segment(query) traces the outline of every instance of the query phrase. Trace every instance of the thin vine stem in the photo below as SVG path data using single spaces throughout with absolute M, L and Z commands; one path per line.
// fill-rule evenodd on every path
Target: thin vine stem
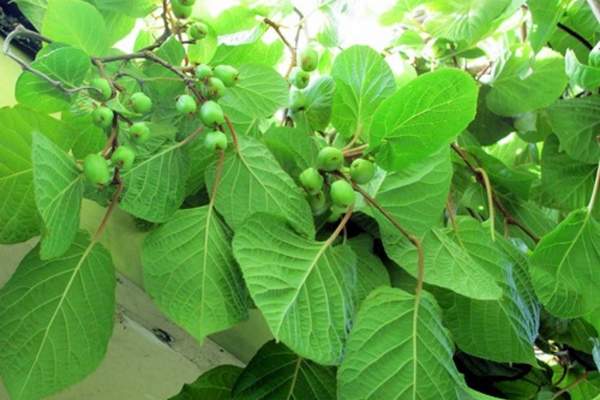
M 209 209 L 213 209 L 216 200 L 218 188 L 220 183 L 224 164 L 225 154 L 223 150 L 219 150 L 218 157 L 216 165 L 214 182 L 211 191 L 209 203 Z
M 589 203 L 587 207 L 589 215 L 590 214 L 591 214 L 594 208 L 595 204 L 597 200 L 598 194 L 600 190 L 600 161 L 598 164 L 595 181 L 594 184 L 591 197 Z
M 99 241 L 106 228 L 108 222 L 115 208 L 118 203 L 124 187 L 123 182 L 119 180 L 115 192 L 97 229 L 92 239 L 92 243 L 95 243 Z
M 238 149 L 239 151 L 239 144 L 237 134 L 233 125 L 229 117 L 225 115 L 225 121 L 232 136 L 233 145 L 237 152 Z
M 593 45 L 584 37 L 580 34 L 571 28 L 562 23 L 559 22 L 556 26 L 574 38 L 588 49 L 590 50 L 593 49 Z
M 495 207 L 494 200 L 493 191 L 488 175 L 483 168 L 476 168 L 476 171 L 481 175 L 486 193 L 488 204 L 489 214 L 490 228 L 490 232 L 492 241 L 495 241 Z

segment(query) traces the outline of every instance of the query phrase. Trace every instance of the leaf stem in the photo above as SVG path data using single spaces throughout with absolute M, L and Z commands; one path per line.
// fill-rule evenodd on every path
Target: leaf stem
M 119 180 L 116 190 L 106 211 L 92 239 L 92 243 L 98 242 L 105 230 L 108 222 L 115 208 L 118 203 L 120 196 L 123 190 L 123 182 Z
M 286 38 L 281 31 L 281 25 L 275 22 L 268 18 L 263 18 L 263 22 L 272 28 L 280 38 L 285 45 L 289 50 L 291 54 L 291 61 L 287 71 L 285 75 L 286 81 L 289 76 L 293 68 L 296 64 L 297 54 L 297 50 Z
M 490 226 L 490 230 L 492 241 L 495 241 L 495 210 L 494 205 L 493 190 L 488 176 L 484 169 L 480 168 L 476 168 L 476 171 L 481 175 L 484 185 L 483 185 L 486 191 L 487 198 L 488 204 L 489 216 Z
M 578 41 L 588 49 L 590 50 L 593 49 L 593 45 L 584 37 L 580 34 L 571 28 L 560 22 L 556 24 L 558 28 L 559 28 L 574 38 Z
M 218 156 L 216 166 L 214 182 L 211 191 L 209 205 L 209 209 L 212 210 L 214 206 L 216 200 L 218 188 L 222 176 L 225 154 L 223 150 L 220 150 Z
M 587 207 L 588 211 L 588 214 L 591 214 L 594 208 L 600 189 L 600 162 L 599 162 L 597 170 L 596 176 L 590 201 Z
M 239 144 L 237 135 L 232 123 L 229 117 L 225 115 L 225 121 L 232 136 L 232 139 L 234 147 L 236 151 L 239 150 Z

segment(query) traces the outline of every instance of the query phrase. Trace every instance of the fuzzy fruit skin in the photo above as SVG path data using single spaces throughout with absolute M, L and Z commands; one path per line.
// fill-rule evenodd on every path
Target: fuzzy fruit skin
M 192 13 L 192 6 L 184 5 L 182 1 L 180 0 L 171 0 L 171 7 L 172 11 L 176 18 L 181 19 L 185 19 L 190 17 Z
M 190 114 L 195 113 L 197 109 L 197 105 L 193 97 L 187 94 L 183 94 L 178 97 L 176 103 L 176 110 L 181 114 Z
M 307 191 L 307 192 L 311 194 L 315 194 L 320 192 L 323 186 L 324 179 L 318 171 L 317 169 L 311 167 L 306 169 L 300 174 L 299 179 L 302 185 Z
M 320 169 L 330 172 L 339 169 L 343 165 L 344 157 L 342 152 L 340 149 L 330 146 L 322 148 L 318 154 L 317 161 L 318 165 Z
M 95 109 L 92 114 L 92 118 L 95 124 L 100 127 L 105 128 L 109 128 L 112 124 L 113 119 L 114 115 L 113 111 L 107 107 L 102 106 Z
M 133 141 L 138 144 L 142 144 L 148 141 L 150 137 L 150 130 L 147 125 L 143 122 L 138 122 L 131 125 L 130 130 L 130 135 Z
M 375 174 L 375 167 L 373 163 L 367 160 L 359 158 L 353 161 L 350 167 L 350 174 L 353 181 L 359 184 L 366 184 L 372 179 Z
M 307 72 L 299 68 L 296 68 L 293 73 L 292 77 L 291 82 L 295 87 L 299 89 L 303 89 L 307 87 L 310 81 L 310 73 Z
M 324 193 L 321 191 L 314 194 L 310 194 L 308 197 L 308 200 L 311 207 L 312 213 L 315 216 L 321 215 L 325 213 L 328 209 L 327 199 Z
M 218 99 L 224 95 L 226 87 L 220 79 L 215 77 L 210 77 L 207 82 L 203 89 L 203 94 L 207 97 L 214 99 Z
M 213 131 L 208 133 L 205 137 L 205 141 L 204 142 L 205 146 L 208 150 L 213 152 L 217 150 L 217 149 L 221 150 L 225 150 L 227 147 L 227 137 L 223 132 L 219 131 Z
M 309 72 L 313 71 L 317 68 L 319 60 L 319 54 L 315 49 L 308 47 L 301 52 L 300 57 L 299 63 L 302 70 Z
M 208 35 L 209 30 L 207 25 L 201 22 L 196 22 L 192 24 L 191 24 L 187 31 L 189 36 L 191 38 L 195 40 L 200 40 L 204 38 Z
M 342 207 L 347 207 L 353 204 L 356 196 L 354 191 L 352 187 L 349 183 L 344 180 L 337 180 L 331 185 L 330 192 L 330 196 L 333 204 Z
M 123 145 L 118 147 L 113 153 L 111 159 L 116 165 L 118 165 L 121 170 L 127 170 L 132 167 L 135 160 L 136 155 L 133 149 L 127 146 Z
M 100 101 L 105 101 L 111 98 L 112 94 L 112 89 L 109 82 L 105 79 L 101 78 L 96 78 L 91 82 L 91 86 L 97 91 L 92 90 L 91 93 L 92 97 Z M 101 93 L 99 95 L 98 91 Z
M 291 92 L 290 91 L 289 105 L 289 109 L 294 112 L 301 111 L 305 109 L 306 107 L 306 102 L 307 102 L 305 94 L 301 91 L 300 90 L 296 90 Z
M 226 87 L 231 87 L 235 85 L 239 79 L 239 71 L 235 68 L 229 65 L 219 65 L 214 68 L 214 75 L 222 81 Z
M 179 1 L 182 5 L 189 6 L 193 6 L 196 2 L 196 0 L 179 0 Z
M 151 111 L 152 107 L 152 100 L 148 96 L 141 92 L 137 92 L 132 94 L 129 100 L 130 105 L 132 110 L 137 113 L 145 114 Z
M 200 118 L 204 125 L 210 127 L 223 124 L 225 121 L 223 111 L 219 104 L 214 101 L 209 100 L 202 105 L 200 109 Z
M 108 164 L 106 159 L 98 154 L 89 154 L 84 160 L 84 174 L 86 178 L 92 183 L 96 185 L 106 185 L 110 180 L 110 174 Z
M 204 64 L 201 64 L 196 67 L 195 72 L 197 79 L 202 80 L 209 78 L 213 76 L 213 72 L 212 68 L 208 65 Z

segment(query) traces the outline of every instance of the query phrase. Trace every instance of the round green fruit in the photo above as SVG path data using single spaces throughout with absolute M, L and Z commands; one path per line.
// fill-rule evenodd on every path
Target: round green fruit
M 299 90 L 295 90 L 290 92 L 289 107 L 290 110 L 294 112 L 305 110 L 307 101 L 304 92 L 303 92 Z
M 130 107 L 135 113 L 145 114 L 151 111 L 152 107 L 152 100 L 148 96 L 141 92 L 137 92 L 132 94 L 129 100 Z
M 218 149 L 221 150 L 225 150 L 227 147 L 227 137 L 223 132 L 219 131 L 213 131 L 206 134 L 204 143 L 206 148 L 210 151 L 214 152 Z
M 207 82 L 203 89 L 203 93 L 206 97 L 210 98 L 217 99 L 223 96 L 225 92 L 226 88 L 223 82 L 218 78 L 214 77 L 210 77 Z
M 86 178 L 92 183 L 96 185 L 106 185 L 110 180 L 110 174 L 108 164 L 105 158 L 98 154 L 89 154 L 84 160 L 84 174 Z
M 95 78 L 91 83 L 91 87 L 96 90 L 91 90 L 91 94 L 94 99 L 101 101 L 105 101 L 111 98 L 112 94 L 112 89 L 108 80 L 101 78 Z
M 185 6 L 193 6 L 196 2 L 196 0 L 179 0 L 180 3 Z
M 308 47 L 301 52 L 299 61 L 301 69 L 307 72 L 313 71 L 317 68 L 319 60 L 319 54 L 314 48 Z
M 324 193 L 321 191 L 314 194 L 309 194 L 308 199 L 312 212 L 312 214 L 316 216 L 324 214 L 328 209 L 327 199 Z
M 320 192 L 323 186 L 323 178 L 317 169 L 311 167 L 306 169 L 300 174 L 299 179 L 302 185 L 309 193 L 314 194 Z
M 339 169 L 343 164 L 344 158 L 343 154 L 341 150 L 334 147 L 328 146 L 321 149 L 317 157 L 317 162 L 320 169 L 327 171 L 334 171 Z
M 372 179 L 375 174 L 375 167 L 373 163 L 367 160 L 359 158 L 353 161 L 350 167 L 350 174 L 353 181 L 359 184 L 366 184 Z
M 299 68 L 295 68 L 291 79 L 291 83 L 297 88 L 299 89 L 303 89 L 307 87 L 310 81 L 310 73 L 307 72 Z
M 182 1 L 180 0 L 171 0 L 171 8 L 173 13 L 176 18 L 181 19 L 185 19 L 190 17 L 192 13 L 193 8 L 192 6 L 184 5 Z
M 145 122 L 138 122 L 131 125 L 129 132 L 132 139 L 135 143 L 140 144 L 147 142 L 150 137 L 150 130 Z
M 213 76 L 213 71 L 211 67 L 209 65 L 205 64 L 201 64 L 196 67 L 195 72 L 197 79 L 202 80 Z
M 219 65 L 214 68 L 214 75 L 221 80 L 226 87 L 231 87 L 235 85 L 239 79 L 239 71 L 235 68 L 229 65 Z
M 211 127 L 217 125 L 223 124 L 225 121 L 223 111 L 220 105 L 214 101 L 209 100 L 204 103 L 201 107 L 200 112 L 200 118 L 204 125 Z
M 130 169 L 133 165 L 136 155 L 133 149 L 127 146 L 123 145 L 118 147 L 113 153 L 111 159 L 121 170 L 125 170 Z
M 187 32 L 189 37 L 195 40 L 200 40 L 204 38 L 208 35 L 209 31 L 209 29 L 207 25 L 201 22 L 193 22 L 189 27 Z
M 103 128 L 107 128 L 111 126 L 113 121 L 114 115 L 113 111 L 109 108 L 104 106 L 102 106 L 95 109 L 92 114 L 92 119 L 96 125 Z
M 335 205 L 343 207 L 347 207 L 353 204 L 355 200 L 355 193 L 352 187 L 349 183 L 344 180 L 337 180 L 331 185 L 330 192 L 330 196 L 332 201 Z
M 190 114 L 195 113 L 197 109 L 197 105 L 195 100 L 192 96 L 185 94 L 178 96 L 176 103 L 176 109 L 179 113 L 184 114 Z

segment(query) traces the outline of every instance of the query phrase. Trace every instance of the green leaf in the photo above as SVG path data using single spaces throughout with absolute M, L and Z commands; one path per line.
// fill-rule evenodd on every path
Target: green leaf
M 237 366 L 229 365 L 221 365 L 205 372 L 197 379 L 193 383 L 184 385 L 181 392 L 168 400 L 195 400 L 199 399 L 222 400 L 231 400 L 233 396 L 231 392 L 236 381 L 244 369 Z
M 239 269 L 234 260 L 231 248 L 231 234 L 228 229 L 220 220 L 211 206 L 205 206 L 199 208 L 180 210 L 165 224 L 148 235 L 144 241 L 142 256 L 144 279 L 144 287 L 164 314 L 184 328 L 200 341 L 208 335 L 228 328 L 247 318 L 246 292 Z
M 281 168 L 273 156 L 263 144 L 253 138 L 239 136 L 239 149 L 227 152 L 224 164 L 222 176 L 216 195 L 216 208 L 230 226 L 236 231 L 245 224 L 245 220 L 254 213 L 265 212 L 285 218 L 299 232 L 308 237 L 314 237 L 314 228 L 312 222 L 312 212 L 301 190 L 294 182 Z M 207 171 L 206 179 L 207 187 L 211 189 L 214 182 L 215 170 L 214 166 Z
M 81 86 L 91 66 L 90 58 L 81 50 L 67 46 L 57 46 L 47 51 L 32 63 L 32 67 L 53 79 L 62 82 L 66 87 L 71 88 Z M 15 88 L 15 96 L 18 102 L 41 112 L 48 113 L 66 110 L 70 104 L 71 97 L 45 80 L 29 72 L 23 72 L 18 79 Z
M 133 167 L 122 174 L 124 186 L 124 193 L 119 204 L 122 209 L 139 218 L 154 222 L 164 222 L 180 207 L 184 200 L 186 183 L 189 173 L 187 155 L 181 147 L 183 142 L 166 145 L 146 158 L 136 163 Z
M 198 64 L 210 62 L 215 54 L 217 49 L 218 41 L 218 34 L 212 26 L 208 24 L 208 34 L 202 40 L 196 41 L 196 43 L 189 45 L 188 50 L 188 56 L 191 61 Z
M 62 122 L 50 117 L 21 106 L 11 108 L 0 108 L 0 124 L 1 128 L 0 141 L 0 194 L 0 243 L 15 243 L 27 240 L 39 233 L 40 229 L 40 220 L 34 199 L 32 166 L 31 161 L 31 144 L 33 132 L 41 132 L 62 148 L 66 148 L 72 132 Z
M 382 56 L 370 47 L 355 45 L 343 51 L 336 57 L 330 74 L 334 78 L 336 87 L 333 103 L 332 125 L 343 135 L 348 138 L 353 136 L 368 135 L 375 110 L 382 101 L 393 94 L 396 88 L 395 82 L 391 69 Z
M 596 164 L 600 159 L 600 144 L 597 138 L 600 128 L 600 96 L 596 95 L 585 97 L 560 100 L 550 107 L 548 110 L 549 119 L 552 130 L 558 137 L 560 142 L 560 148 L 565 151 L 570 158 L 587 163 Z
M 478 300 L 498 300 L 502 295 L 502 291 L 492 275 L 474 259 L 470 255 L 468 251 L 451 239 L 452 228 L 434 228 L 421 239 L 425 257 L 425 282 L 434 285 L 448 289 L 460 295 Z M 405 241 L 397 245 L 386 244 L 385 248 L 388 256 L 414 277 L 418 276 L 418 254 L 413 245 Z
M 291 176 L 295 178 L 299 176 L 301 172 L 310 167 L 316 165 L 319 147 L 314 137 L 308 136 L 301 130 L 297 128 L 281 127 L 273 127 L 264 134 L 264 142 L 284 170 Z
M 219 101 L 226 113 L 228 109 L 239 110 L 254 117 L 263 118 L 271 116 L 275 111 L 286 104 L 288 95 L 288 89 L 287 84 L 281 75 L 271 68 L 258 64 L 249 64 L 239 67 L 240 74 L 239 81 L 234 87 L 228 89 L 225 96 Z
M 148 15 L 157 5 L 157 0 L 130 0 L 126 1 L 118 0 L 93 0 L 97 8 L 102 11 L 108 11 L 126 15 L 130 17 L 143 17 Z
M 241 374 L 234 387 L 233 394 L 234 399 L 256 400 L 263 399 L 278 400 L 299 399 L 336 400 L 336 393 L 335 368 L 325 367 L 303 358 L 291 351 L 283 345 L 274 341 L 269 341 L 260 349 Z
M 370 294 L 361 306 L 349 338 L 345 357 L 338 373 L 339 398 L 364 400 L 373 399 L 432 399 L 455 399 L 457 387 L 465 385 L 452 360 L 453 348 L 448 332 L 441 322 L 441 311 L 432 296 L 424 291 L 419 298 L 395 288 L 379 288 Z
M 306 104 L 304 115 L 305 115 L 309 125 L 312 130 L 323 130 L 329 125 L 332 115 L 332 110 L 335 88 L 335 82 L 331 77 L 323 76 L 315 81 L 305 90 Z
M 533 50 L 536 52 L 540 51 L 546 45 L 557 29 L 557 24 L 564 12 L 566 1 L 562 0 L 528 0 L 527 5 L 532 16 L 532 23 L 528 37 Z
M 112 333 L 115 304 L 115 275 L 110 254 L 99 244 L 91 242 L 86 234 L 80 232 L 69 250 L 62 257 L 43 262 L 39 257 L 39 246 L 30 252 L 22 261 L 13 276 L 0 291 L 0 328 L 3 334 L 0 340 L 0 373 L 11 397 L 16 400 L 30 400 L 39 399 L 59 391 L 81 380 L 95 370 L 104 357 Z
M 381 286 L 391 286 L 390 278 L 386 268 L 380 258 L 373 253 L 373 239 L 364 233 L 349 240 L 348 243 L 357 257 L 356 297 L 356 304 L 360 305 L 363 301 L 372 291 Z
M 559 151 L 559 143 L 555 135 L 551 135 L 546 140 L 543 147 L 541 164 L 542 176 L 542 190 L 545 202 L 550 206 L 566 211 L 581 208 L 587 205 L 592 193 L 596 171 L 596 165 L 582 163 L 571 158 L 565 153 Z
M 107 31 L 109 34 L 107 37 L 107 42 L 112 45 L 118 42 L 122 39 L 126 37 L 133 29 L 136 22 L 136 18 L 123 14 L 117 12 L 105 11 L 103 14 L 106 27 Z
M 18 5 L 19 9 L 23 14 L 32 24 L 36 29 L 41 32 L 42 24 L 47 7 L 47 0 L 15 0 L 15 3 Z
M 435 37 L 441 37 L 458 42 L 462 41 L 468 44 L 475 44 L 493 31 L 496 26 L 495 21 L 502 16 L 510 5 L 512 0 L 434 0 L 428 2 L 428 7 L 433 13 L 426 25 L 427 30 Z
M 72 158 L 50 140 L 40 133 L 34 133 L 32 143 L 32 160 L 35 201 L 44 225 L 40 251 L 40 259 L 45 260 L 61 256 L 70 248 L 79 228 L 80 211 L 83 194 L 83 176 Z
M 434 291 L 444 311 L 444 321 L 457 345 L 462 351 L 479 357 L 498 362 L 517 362 L 533 364 L 535 360 L 533 352 L 533 343 L 538 334 L 539 318 L 539 309 L 528 274 L 529 266 L 528 259 L 509 242 L 497 234 L 496 241 L 492 241 L 488 228 L 482 226 L 476 220 L 466 217 L 459 217 L 457 221 L 457 229 L 453 235 L 456 243 L 460 244 L 469 254 L 476 261 L 492 276 L 504 292 L 500 300 L 476 300 L 446 291 Z
M 380 105 L 375 113 L 371 134 L 371 146 L 377 150 L 376 159 L 381 166 L 388 170 L 399 170 L 436 152 L 454 140 L 469 124 L 475 117 L 477 102 L 477 87 L 473 78 L 465 72 L 454 69 L 443 69 L 420 76 L 404 86 Z
M 42 30 L 42 34 L 58 42 L 64 43 L 83 50 L 89 55 L 100 56 L 105 54 L 109 48 L 108 35 L 103 17 L 95 7 L 85 1 L 79 0 L 48 0 L 48 7 L 44 17 Z
M 594 90 L 600 86 L 600 67 L 596 67 L 580 63 L 574 51 L 570 50 L 567 50 L 565 58 L 566 68 L 566 72 L 570 79 L 571 84 L 579 86 L 590 91 Z
M 342 245 L 334 246 L 329 241 L 319 242 L 299 236 L 282 219 L 266 214 L 255 214 L 236 230 L 233 242 L 234 256 L 239 263 L 246 283 L 253 300 L 264 316 L 274 337 L 284 343 L 299 355 L 325 365 L 334 365 L 340 362 L 354 308 L 353 293 L 356 276 L 356 257 L 349 246 Z
M 467 130 L 476 137 L 480 144 L 485 146 L 493 144 L 505 137 L 515 130 L 513 126 L 512 119 L 500 116 L 493 113 L 488 109 L 485 99 L 490 89 L 488 86 L 483 86 L 480 90 L 477 103 L 477 110 L 475 118 L 468 127 Z
M 443 148 L 436 153 L 417 163 L 397 172 L 386 172 L 380 171 L 375 177 L 365 188 L 370 195 L 393 217 L 407 230 L 416 235 L 420 235 L 441 222 L 443 212 L 448 196 L 452 175 L 452 166 L 450 160 L 449 148 Z M 377 210 L 361 199 L 357 204 L 357 209 L 373 216 L 377 221 L 383 234 L 384 241 L 396 238 L 400 235 L 390 222 Z
M 591 217 L 587 209 L 581 209 L 573 212 L 551 232 L 543 237 L 533 252 L 531 260 L 532 264 L 531 274 L 534 287 L 537 295 L 548 311 L 557 316 L 564 317 L 574 317 L 584 315 L 598 308 L 597 293 L 600 288 L 600 280 L 596 268 L 600 263 L 600 224 Z
M 396 0 L 395 5 L 380 16 L 379 21 L 384 26 L 388 25 L 392 25 L 399 22 L 403 21 L 404 14 L 409 11 L 422 4 L 427 2 L 429 0 Z
M 262 14 L 260 9 L 250 7 L 246 5 L 240 5 L 232 7 L 226 9 L 217 16 L 212 23 L 219 35 L 226 35 L 250 29 L 257 25 L 257 17 Z
M 261 64 L 270 67 L 276 66 L 283 56 L 284 48 L 284 44 L 280 41 L 275 41 L 269 44 L 264 43 L 261 39 L 256 42 L 238 45 L 232 45 L 222 44 L 217 47 L 216 52 L 210 62 L 214 65 L 225 64 L 237 67 L 246 64 Z
M 513 116 L 549 106 L 560 97 L 567 84 L 568 79 L 565 73 L 565 63 L 562 55 L 547 48 L 543 48 L 535 57 L 533 63 L 529 66 L 528 52 L 519 50 L 513 53 L 503 66 L 500 72 L 491 84 L 492 88 L 486 98 L 489 109 L 496 114 L 504 116 Z

